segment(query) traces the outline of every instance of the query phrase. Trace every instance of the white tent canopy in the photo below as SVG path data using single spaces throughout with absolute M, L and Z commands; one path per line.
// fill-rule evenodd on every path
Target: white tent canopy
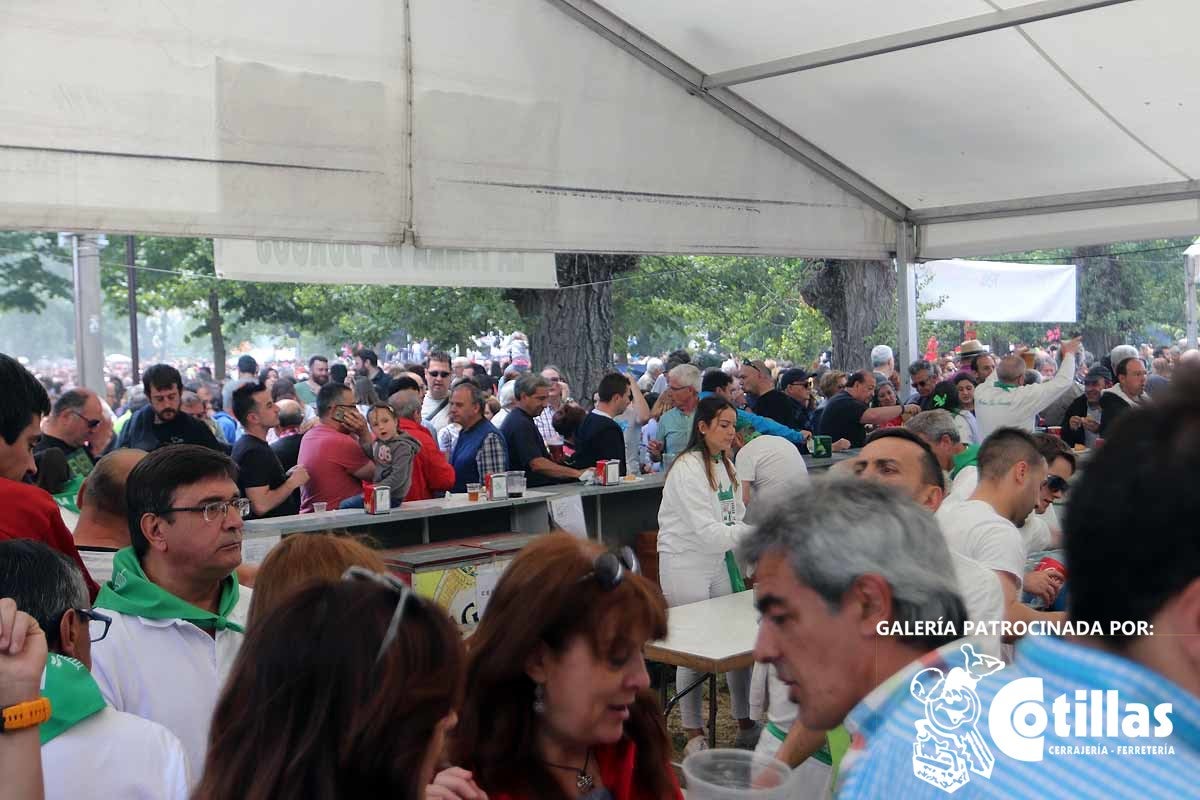
M 1190 0 L 891 0 L 758 0 L 751 4 L 710 0 L 366 0 L 298 6 L 278 0 L 108 4 L 9 0 L 0 32 L 0 227 L 111 231 L 514 251 L 705 252 L 915 259 L 1194 233 L 1200 228 L 1200 91 L 1192 31 L 1200 27 L 1200 4 Z

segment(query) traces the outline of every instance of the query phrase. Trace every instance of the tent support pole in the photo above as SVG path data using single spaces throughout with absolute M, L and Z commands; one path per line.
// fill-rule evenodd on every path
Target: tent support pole
M 1186 296 L 1186 323 L 1187 347 L 1192 348 L 1197 347 L 1197 300 L 1196 277 L 1197 269 L 1200 265 L 1200 255 L 1185 254 Z
M 915 228 L 910 223 L 902 222 L 897 227 L 895 262 L 897 273 L 897 319 L 898 346 L 895 365 L 901 379 L 900 399 L 902 404 L 911 392 L 910 377 L 906 367 L 917 358 L 917 313 L 914 270 L 912 269 L 916 251 Z

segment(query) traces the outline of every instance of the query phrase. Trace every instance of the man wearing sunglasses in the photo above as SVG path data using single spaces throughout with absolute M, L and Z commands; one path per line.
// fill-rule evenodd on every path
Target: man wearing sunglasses
M 428 392 L 423 401 L 421 412 L 423 421 L 432 424 L 438 433 L 450 423 L 450 414 L 449 403 L 452 369 L 451 365 L 452 359 L 446 352 L 434 352 L 429 355 L 425 371 L 425 375 L 428 383 Z
M 132 469 L 127 480 L 127 503 L 131 546 L 115 553 L 112 577 L 97 597 L 96 606 L 113 619 L 108 636 L 93 648 L 93 672 L 103 694 L 113 707 L 159 723 L 179 737 L 187 757 L 190 775 L 197 781 L 203 769 L 211 717 L 220 691 L 241 646 L 251 592 L 240 588 L 234 572 L 241 563 L 243 517 L 249 512 L 249 501 L 239 496 L 234 462 L 222 453 L 194 445 L 175 445 L 151 452 Z
M 88 448 L 89 440 L 104 421 L 103 410 L 98 395 L 87 388 L 68 390 L 54 404 L 51 414 L 44 423 L 40 440 L 33 450 L 36 458 L 49 449 L 59 449 L 66 455 L 72 478 L 84 478 L 90 472 L 95 460 Z
M 908 370 L 913 390 L 906 403 L 919 405 L 922 410 L 928 410 L 928 400 L 937 381 L 934 376 L 932 366 L 926 360 L 918 360 L 909 365 Z
M 45 635 L 49 652 L 40 693 L 51 702 L 51 717 L 39 727 L 45 796 L 49 798 L 88 797 L 154 797 L 169 800 L 185 800 L 189 790 L 186 757 L 178 738 L 158 723 L 114 709 L 106 701 L 90 672 L 92 643 L 104 639 L 111 625 L 108 615 L 92 610 L 82 575 L 69 559 L 39 542 L 19 540 L 0 543 L 0 597 L 9 597 L 38 622 Z

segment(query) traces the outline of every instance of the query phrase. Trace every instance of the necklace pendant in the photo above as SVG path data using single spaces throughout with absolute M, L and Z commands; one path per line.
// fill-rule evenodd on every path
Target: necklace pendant
M 580 791 L 586 792 L 591 790 L 594 785 L 594 779 L 587 773 L 580 771 L 577 775 L 577 786 Z

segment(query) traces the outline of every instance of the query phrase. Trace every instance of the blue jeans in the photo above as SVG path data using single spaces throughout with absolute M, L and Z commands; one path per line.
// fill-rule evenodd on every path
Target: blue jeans
M 342 501 L 339 506 L 339 509 L 361 509 L 365 508 L 364 499 L 362 495 L 360 494 L 348 498 Z

